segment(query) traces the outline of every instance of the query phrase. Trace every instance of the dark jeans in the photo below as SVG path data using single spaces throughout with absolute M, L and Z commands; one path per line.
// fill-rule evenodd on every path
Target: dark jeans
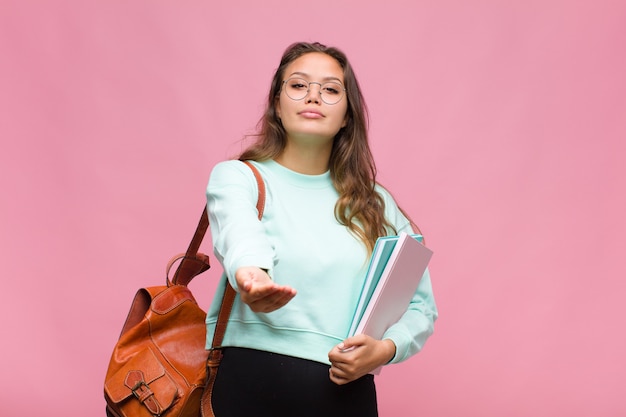
M 238 348 L 226 348 L 216 379 L 213 394 L 212 402 L 216 417 L 378 417 L 375 385 L 373 375 L 367 375 L 346 385 L 335 385 L 329 378 L 329 366 L 321 363 L 257 350 Z

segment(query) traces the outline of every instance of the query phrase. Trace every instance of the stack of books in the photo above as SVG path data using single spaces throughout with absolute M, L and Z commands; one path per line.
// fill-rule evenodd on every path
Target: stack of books
M 377 339 L 381 339 L 385 331 L 392 325 L 398 321 L 407 309 L 432 256 L 433 252 L 421 243 L 422 235 L 412 235 L 402 232 L 397 236 L 388 236 L 379 238 L 375 245 L 367 271 L 365 280 L 348 336 L 359 334 L 365 334 Z

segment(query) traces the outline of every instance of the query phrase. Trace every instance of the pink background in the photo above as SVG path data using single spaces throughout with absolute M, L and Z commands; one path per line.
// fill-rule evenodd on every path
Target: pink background
M 137 287 L 163 284 L 165 261 L 186 248 L 204 201 L 204 188 L 212 165 L 240 151 L 242 136 L 254 130 L 273 73 L 284 47 L 296 40 L 317 40 L 343 48 L 352 60 L 371 110 L 371 140 L 382 180 L 421 226 L 435 255 L 430 268 L 441 314 L 435 334 L 422 353 L 403 364 L 387 368 L 378 379 L 381 416 L 572 416 L 626 416 L 626 333 L 624 329 L 626 202 L 626 3 L 622 1 L 397 1 L 327 0 L 304 4 L 282 1 L 3 1 L 0 7 L 0 251 L 5 284 L 0 305 L 0 416 L 104 416 L 103 380 L 109 357 Z M 215 267 L 191 285 L 202 307 L 208 307 L 221 268 Z

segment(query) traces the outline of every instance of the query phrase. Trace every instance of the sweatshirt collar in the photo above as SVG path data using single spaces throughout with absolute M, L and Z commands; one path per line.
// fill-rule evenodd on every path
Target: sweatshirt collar
M 329 170 L 324 173 L 317 175 L 308 175 L 299 173 L 287 168 L 273 160 L 269 160 L 263 162 L 271 172 L 275 174 L 280 178 L 293 185 L 304 188 L 324 188 L 332 185 L 332 183 Z

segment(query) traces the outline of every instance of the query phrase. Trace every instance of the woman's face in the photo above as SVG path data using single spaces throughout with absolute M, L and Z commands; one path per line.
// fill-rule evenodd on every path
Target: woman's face
M 281 92 L 277 100 L 276 111 L 287 134 L 288 141 L 296 141 L 311 144 L 332 144 L 332 140 L 341 128 L 345 126 L 348 101 L 347 96 L 343 90 L 344 86 L 343 70 L 338 62 L 326 53 L 312 52 L 301 56 L 288 65 L 285 70 L 282 81 L 289 81 L 282 85 Z

